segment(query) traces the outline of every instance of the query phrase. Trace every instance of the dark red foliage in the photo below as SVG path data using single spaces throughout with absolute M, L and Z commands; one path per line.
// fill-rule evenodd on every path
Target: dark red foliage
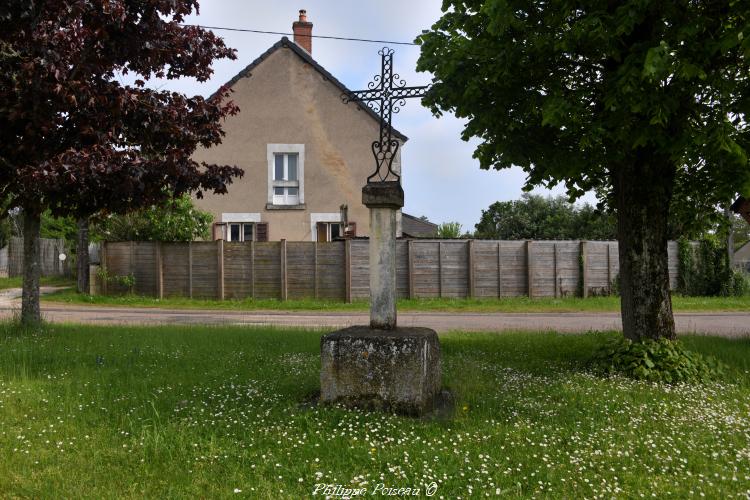
M 234 58 L 236 53 L 210 31 L 180 25 L 185 16 L 198 9 L 197 0 L 5 0 L 0 7 L 0 191 L 26 210 L 40 211 L 49 206 L 54 212 L 84 216 L 100 211 L 119 212 L 160 201 L 168 192 L 177 195 L 190 191 L 224 193 L 234 177 L 243 175 L 237 167 L 199 164 L 190 158 L 198 146 L 207 148 L 222 142 L 221 120 L 239 111 L 224 88 L 211 99 L 145 88 L 145 80 L 155 77 L 172 79 L 187 75 L 203 83 L 211 76 L 213 59 Z M 138 78 L 133 85 L 122 85 L 118 79 L 130 73 Z

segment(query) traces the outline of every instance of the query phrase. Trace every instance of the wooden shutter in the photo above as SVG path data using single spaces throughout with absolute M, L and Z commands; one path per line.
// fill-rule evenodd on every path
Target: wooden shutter
M 344 231 L 344 237 L 347 238 L 355 238 L 356 236 L 356 222 L 349 221 L 347 226 Z
M 260 222 L 255 224 L 256 233 L 255 236 L 256 237 L 255 241 L 261 242 L 265 242 L 269 241 L 268 234 L 268 223 L 264 222 Z
M 327 223 L 322 222 L 318 222 L 316 226 L 316 241 L 321 242 L 327 242 L 328 240 Z

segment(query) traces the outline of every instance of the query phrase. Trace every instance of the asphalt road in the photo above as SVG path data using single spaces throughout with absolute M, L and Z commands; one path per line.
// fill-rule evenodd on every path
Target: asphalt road
M 279 311 L 233 311 L 133 308 L 42 304 L 42 312 L 45 319 L 52 322 L 111 325 L 156 325 L 160 324 L 183 325 L 268 325 L 337 328 L 358 324 L 368 324 L 369 318 L 367 313 L 295 312 Z M 476 331 L 494 331 L 517 330 L 575 332 L 594 330 L 621 330 L 620 313 L 465 313 L 405 312 L 398 315 L 399 325 L 428 327 L 440 332 L 455 330 Z M 750 312 L 731 313 L 709 312 L 675 313 L 676 325 L 679 333 L 706 333 L 732 337 L 750 336 Z M 0 317 L 10 317 L 19 309 L 18 300 L 7 295 L 0 297 Z

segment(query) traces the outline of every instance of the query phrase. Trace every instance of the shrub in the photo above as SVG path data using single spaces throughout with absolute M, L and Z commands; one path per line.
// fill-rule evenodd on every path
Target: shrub
M 688 240 L 682 239 L 679 242 L 679 269 L 678 290 L 681 294 L 689 296 L 741 296 L 747 292 L 747 284 L 746 279 L 741 273 L 733 271 L 729 265 L 726 248 L 722 246 L 714 239 L 704 239 L 699 242 L 696 249 Z
M 97 273 L 98 278 L 105 282 L 110 284 L 114 284 L 126 288 L 128 291 L 128 293 L 133 293 L 135 285 L 135 277 L 133 274 L 123 275 L 113 275 L 108 273 L 106 269 L 100 268 Z
M 437 233 L 437 238 L 450 239 L 457 239 L 461 237 L 461 233 L 462 225 L 457 222 L 446 222 L 438 226 Z
M 594 355 L 593 368 L 595 372 L 605 375 L 620 374 L 638 380 L 669 383 L 686 382 L 705 382 L 721 378 L 726 375 L 726 366 L 711 356 L 705 356 L 685 349 L 679 342 L 664 339 L 633 342 L 623 337 L 619 337 L 602 346 Z
M 735 269 L 731 271 L 730 278 L 725 291 L 722 291 L 722 295 L 740 297 L 750 293 L 750 278 L 744 272 Z
M 150 206 L 136 210 L 124 215 L 109 215 L 92 228 L 92 236 L 107 241 L 192 241 L 196 239 L 208 239 L 213 218 L 211 214 L 195 207 L 189 194 L 178 198 L 172 198 L 159 205 Z

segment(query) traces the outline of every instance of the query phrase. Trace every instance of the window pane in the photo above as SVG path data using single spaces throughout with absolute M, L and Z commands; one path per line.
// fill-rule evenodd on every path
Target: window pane
M 244 224 L 243 227 L 244 234 L 243 235 L 243 241 L 253 241 L 253 224 Z
M 274 180 L 284 180 L 284 167 L 283 169 L 284 155 L 282 154 L 275 154 L 275 161 Z
M 331 238 L 332 240 L 337 238 L 341 236 L 340 233 L 340 224 L 335 223 L 331 223 Z
M 230 236 L 229 241 L 240 241 L 240 224 L 230 224 Z
M 290 196 L 294 196 L 294 197 L 298 196 L 299 189 L 295 187 L 289 187 L 291 188 L 286 188 L 288 189 L 288 193 L 286 193 Z
M 293 181 L 298 180 L 297 167 L 297 160 L 298 156 L 295 154 L 289 154 L 288 157 L 288 180 Z
M 278 196 L 283 196 L 284 194 L 284 188 L 282 187 L 275 187 L 274 190 L 274 194 Z

